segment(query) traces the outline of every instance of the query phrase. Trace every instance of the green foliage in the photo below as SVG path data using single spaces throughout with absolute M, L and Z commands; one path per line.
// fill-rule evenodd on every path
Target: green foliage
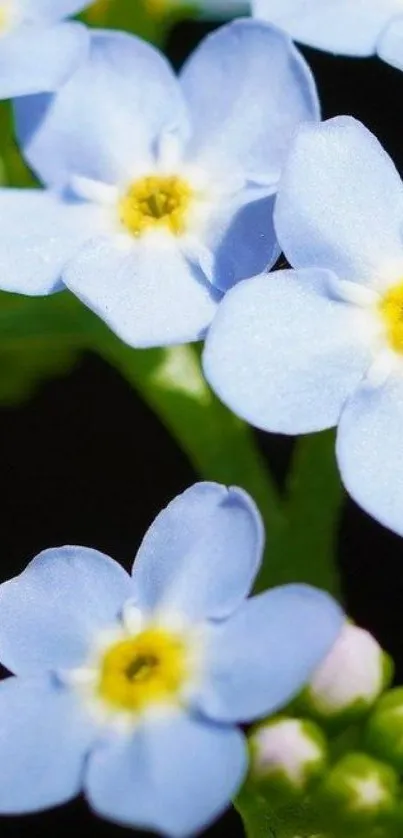
M 98 0 L 81 16 L 88 24 L 95 26 L 125 30 L 136 34 L 159 46 L 164 44 L 173 25 L 183 19 L 194 16 L 197 11 L 197 5 L 191 1 L 186 3 L 175 4 L 166 0 L 136 0 L 132 3 L 127 0 Z
M 247 838 L 339 838 L 400 838 L 403 834 L 403 762 L 401 757 L 403 732 L 402 722 L 403 688 L 386 690 L 386 683 L 385 690 L 372 706 L 363 709 L 361 718 L 352 722 L 346 717 L 337 730 L 324 719 L 316 719 L 315 725 L 321 729 L 322 749 L 329 755 L 320 770 L 311 774 L 307 783 L 301 787 L 299 797 L 291 786 L 282 785 L 281 793 L 274 795 L 271 783 L 266 785 L 253 767 L 256 750 L 256 728 L 250 733 L 252 766 L 247 781 L 235 803 L 244 821 Z M 296 701 L 288 708 L 287 717 L 298 719 L 306 726 L 307 720 L 303 714 L 303 705 Z M 276 716 L 257 728 L 275 723 Z

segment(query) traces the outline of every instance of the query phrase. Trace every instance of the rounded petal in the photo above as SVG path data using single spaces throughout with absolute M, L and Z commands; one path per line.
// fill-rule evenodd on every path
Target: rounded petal
M 344 409 L 338 430 L 337 455 L 342 478 L 346 488 L 356 502 L 378 521 L 403 536 L 403 452 L 401 443 L 403 422 L 403 380 L 400 373 L 392 375 L 382 387 L 375 388 L 365 381 L 351 397 Z
M 403 244 L 402 229 L 403 207 L 403 189 L 400 177 L 391 160 L 373 135 L 360 123 L 349 117 L 338 117 L 317 126 L 303 126 L 297 136 L 288 160 L 283 171 L 275 213 L 275 225 L 280 244 L 289 262 L 295 267 L 318 267 L 333 270 L 341 279 L 365 283 L 375 282 L 379 274 L 398 264 L 400 272 L 403 268 Z
M 85 27 L 77 23 L 66 23 L 52 26 L 32 26 L 20 27 L 10 34 L 0 39 L 0 100 L 9 98 L 55 91 L 66 82 L 85 59 L 89 46 L 89 35 Z
M 94 0 L 19 0 L 19 5 L 24 14 L 24 18 L 31 20 L 39 20 L 54 21 L 62 19 L 75 14 L 81 11 L 91 4 Z
M 94 751 L 89 760 L 85 785 L 85 790 L 90 804 L 97 813 L 121 824 L 146 829 L 152 829 L 174 838 L 183 838 L 200 831 L 223 812 L 238 789 L 246 772 L 247 758 L 244 738 L 239 731 L 181 715 L 176 717 L 146 722 L 135 730 L 131 737 L 117 737 Z
M 378 46 L 377 51 L 380 58 L 400 70 L 403 70 L 403 16 L 392 21 L 386 29 L 378 42 Z M 402 6 L 399 10 L 402 11 Z
M 401 0 L 252 0 L 253 13 L 256 17 L 261 18 L 284 29 L 296 40 L 313 47 L 332 52 L 346 55 L 365 56 L 375 52 L 378 36 L 390 18 L 401 10 Z
M 133 579 L 142 601 L 150 609 L 163 605 L 183 611 L 196 619 L 204 617 L 221 618 L 232 612 L 249 593 L 260 564 L 263 547 L 263 527 L 258 511 L 250 497 L 240 489 L 226 487 L 212 483 L 198 483 L 176 498 L 157 517 L 144 538 L 134 564 Z
M 371 346 L 367 333 L 366 315 L 363 310 L 334 297 L 332 293 L 332 273 L 317 271 L 281 271 L 251 279 L 239 284 L 227 294 L 220 306 L 206 340 L 203 362 L 206 378 L 222 400 L 236 413 L 257 427 L 275 432 L 297 434 L 321 430 L 337 423 L 343 404 L 363 376 L 371 361 Z
M 143 239 L 121 242 L 118 236 L 101 238 L 90 241 L 67 267 L 63 277 L 64 283 L 124 341 L 134 347 L 149 347 L 183 343 L 200 339 L 211 322 L 217 309 L 219 295 L 206 280 L 199 269 L 191 265 L 181 253 L 173 237 L 157 238 L 151 235 Z
M 286 36 L 263 23 L 250 20 L 239 20 L 221 28 L 204 40 L 185 65 L 181 75 L 181 85 L 190 110 L 193 131 L 187 154 L 191 159 L 221 177 L 224 171 L 249 179 L 271 184 L 276 183 L 295 128 L 302 120 L 315 119 L 320 115 L 315 85 L 310 71 L 304 60 Z
M 50 184 L 64 185 L 76 174 L 111 184 L 129 178 L 137 171 L 151 166 L 155 143 L 164 129 L 174 132 L 185 126 L 185 107 L 176 78 L 163 55 L 150 45 L 134 36 L 121 32 L 93 30 L 88 58 L 64 87 L 55 95 L 23 100 L 16 103 L 17 133 L 26 159 L 42 180 Z
M 0 289 L 30 295 L 39 295 L 51 293 L 62 288 L 61 273 L 69 259 L 73 257 L 87 239 L 102 232 L 104 227 L 102 209 L 92 204 L 64 201 L 54 194 L 43 190 L 19 189 L 0 189 Z
M 198 706 L 207 715 L 220 722 L 248 721 L 261 716 L 270 714 L 284 706 L 301 690 L 332 647 L 341 629 L 344 617 L 336 601 L 322 591 L 305 585 L 294 584 L 278 587 L 246 601 L 230 619 L 212 629 L 206 666 L 206 680 L 197 699 Z
M 73 694 L 54 683 L 49 679 L 28 680 L 16 678 L 10 678 L 0 683 L 0 813 L 15 815 L 38 811 L 64 803 L 78 794 L 81 788 L 84 763 L 96 735 L 88 715 L 83 713 Z
M 97 633 L 110 627 L 116 620 L 125 601 L 133 596 L 133 584 L 129 576 L 118 563 L 98 551 L 83 547 L 64 547 L 46 550 L 35 557 L 20 575 L 0 585 L 0 660 L 9 670 L 18 674 L 34 674 L 42 670 L 78 667 L 85 660 L 90 646 L 97 638 Z
M 203 242 L 208 251 L 212 254 L 213 266 L 211 279 L 216 287 L 225 292 L 239 281 L 271 268 L 279 257 L 280 251 L 273 225 L 273 214 L 275 195 L 259 194 L 260 191 L 246 189 L 234 198 L 220 205 L 217 211 L 213 213 L 203 236 Z

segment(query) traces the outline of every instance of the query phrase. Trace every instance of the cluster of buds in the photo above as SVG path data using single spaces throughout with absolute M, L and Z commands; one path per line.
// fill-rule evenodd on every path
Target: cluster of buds
M 257 805 L 267 807 L 268 820 L 277 838 L 400 838 L 403 834 L 403 688 L 390 689 L 393 672 L 391 660 L 367 631 L 346 623 L 336 644 L 305 690 L 282 715 L 271 718 L 255 727 L 250 734 L 251 767 L 245 793 Z

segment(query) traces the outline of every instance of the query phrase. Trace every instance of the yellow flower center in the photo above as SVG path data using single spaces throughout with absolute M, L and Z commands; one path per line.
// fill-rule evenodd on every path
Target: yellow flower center
M 379 309 L 385 324 L 388 339 L 391 346 L 395 351 L 403 354 L 403 283 L 389 289 L 382 298 L 379 304 Z
M 187 182 L 176 176 L 153 176 L 147 176 L 132 184 L 119 203 L 119 213 L 121 222 L 134 236 L 138 237 L 151 228 L 165 227 L 177 236 L 185 230 L 186 215 L 192 196 L 192 191 Z
M 178 703 L 179 694 L 187 674 L 187 648 L 182 638 L 159 628 L 149 628 L 135 636 L 117 642 L 107 650 L 101 663 L 98 691 L 100 697 L 109 704 L 122 710 L 140 712 L 149 705 L 163 703 Z

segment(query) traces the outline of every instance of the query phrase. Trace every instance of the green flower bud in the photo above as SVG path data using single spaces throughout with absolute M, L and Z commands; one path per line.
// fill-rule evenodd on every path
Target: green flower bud
M 363 753 L 357 752 L 345 755 L 335 764 L 322 783 L 316 795 L 318 811 L 322 810 L 325 822 L 333 828 L 336 834 L 340 835 L 340 826 L 350 830 L 349 834 L 383 835 L 385 826 L 389 821 L 396 808 L 399 788 L 399 778 L 393 768 Z M 341 834 L 347 835 L 343 829 Z
M 392 663 L 374 638 L 368 632 L 349 623 L 346 623 L 331 651 L 316 672 L 301 698 L 302 705 L 309 713 L 321 718 L 351 720 L 367 712 L 391 679 L 392 673 Z
M 366 747 L 374 754 L 388 761 L 401 772 L 403 771 L 403 688 L 396 688 L 391 690 L 382 697 L 376 706 L 368 721 L 365 738 Z
M 327 743 L 323 734 L 317 725 L 310 721 L 281 716 L 262 724 L 255 728 L 249 739 L 251 759 L 250 778 L 251 782 L 259 784 L 266 793 L 273 791 L 278 798 L 290 798 L 303 794 L 312 781 L 323 775 L 327 761 Z

